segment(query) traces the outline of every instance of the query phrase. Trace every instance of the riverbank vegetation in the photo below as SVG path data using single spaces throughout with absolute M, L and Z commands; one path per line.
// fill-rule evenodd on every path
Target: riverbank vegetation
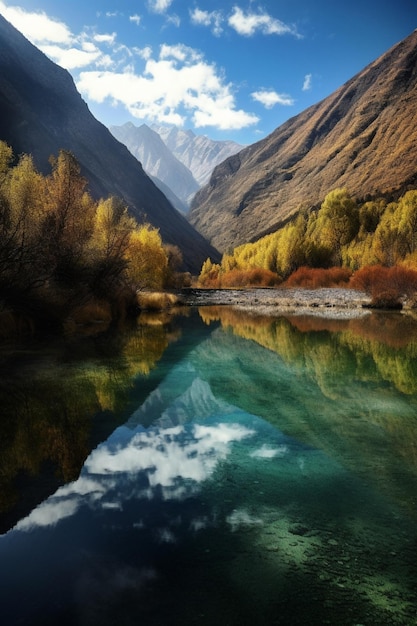
M 395 202 L 381 198 L 359 202 L 350 195 L 347 189 L 335 189 L 328 194 L 318 210 L 300 212 L 296 217 L 281 228 L 255 242 L 242 245 L 223 255 L 220 265 L 208 260 L 204 263 L 198 281 L 199 286 L 207 288 L 258 286 L 270 286 L 274 284 L 312 288 L 334 286 L 343 286 L 362 289 L 371 295 L 375 306 L 398 307 L 404 297 L 411 298 L 417 289 L 417 190 L 409 190 Z
M 0 141 L 0 334 L 8 335 L 13 329 L 27 330 L 34 327 L 68 328 L 94 321 L 109 323 L 119 320 L 138 308 L 137 293 L 146 289 L 157 290 L 180 285 L 189 278 L 179 272 L 182 260 L 180 251 L 174 246 L 164 244 L 158 231 L 149 224 L 138 224 L 122 201 L 115 196 L 95 201 L 88 192 L 87 181 L 82 175 L 76 158 L 69 152 L 61 151 L 57 157 L 51 157 L 51 173 L 43 176 L 36 170 L 31 155 L 22 155 L 15 160 L 11 147 Z

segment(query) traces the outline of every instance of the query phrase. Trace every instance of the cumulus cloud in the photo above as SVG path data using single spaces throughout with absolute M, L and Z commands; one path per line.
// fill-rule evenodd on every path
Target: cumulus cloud
M 222 13 L 219 11 L 212 11 L 210 12 L 196 8 L 190 11 L 190 16 L 192 24 L 210 27 L 212 31 L 215 36 L 219 36 L 223 31 L 222 25 L 223 19 Z
M 296 29 L 292 26 L 286 24 L 280 20 L 273 17 L 267 13 L 262 11 L 255 13 L 249 11 L 245 13 L 241 8 L 235 6 L 232 13 L 228 19 L 228 23 L 238 34 L 249 37 L 254 35 L 259 32 L 266 35 L 279 35 L 290 34 L 298 36 Z
M 64 23 L 58 20 L 49 17 L 43 12 L 28 12 L 17 6 L 7 6 L 2 2 L 0 2 L 0 13 L 31 41 L 37 45 L 41 44 L 45 42 L 58 44 L 71 45 L 74 39 L 72 33 Z
M 79 90 L 84 98 L 92 102 L 124 107 L 129 114 L 138 119 L 161 124 L 174 124 L 180 126 L 191 124 L 197 128 L 210 127 L 222 130 L 238 130 L 259 123 L 259 118 L 253 113 L 237 107 L 234 86 L 226 81 L 223 71 L 205 58 L 203 54 L 182 44 L 171 46 L 164 44 L 155 52 L 149 47 L 139 48 L 126 46 L 119 42 L 117 32 L 101 33 L 91 29 L 75 34 L 62 22 L 50 17 L 42 12 L 26 12 L 18 7 L 8 7 L 0 0 L 0 10 L 11 23 L 55 62 L 71 72 Z M 196 9 L 190 13 L 195 24 L 209 25 L 213 31 L 218 33 L 222 23 L 221 13 L 203 11 Z M 150 0 L 147 6 L 157 13 L 165 13 L 173 0 Z M 140 23 L 140 16 L 135 14 L 129 18 L 132 22 Z
M 138 14 L 134 14 L 134 15 L 129 16 L 129 21 L 134 23 L 138 25 L 140 24 L 141 18 Z
M 169 46 L 164 44 L 160 48 L 159 57 L 147 56 L 143 73 L 136 73 L 132 70 L 115 72 L 107 71 L 82 71 L 77 85 L 79 90 L 94 102 L 103 103 L 106 99 L 124 105 L 132 116 L 141 119 L 146 119 L 159 123 L 168 123 L 182 126 L 189 116 L 196 127 L 204 127 L 211 126 L 222 129 L 237 129 L 246 127 L 259 121 L 254 114 L 236 109 L 234 96 L 230 85 L 226 84 L 215 65 L 207 63 L 202 55 L 195 50 L 183 45 Z M 147 54 L 152 52 L 147 48 Z
M 114 45 L 116 40 L 116 33 L 113 32 L 112 34 L 94 34 L 92 39 L 98 43 L 104 43 L 110 45 Z
M 253 100 L 261 103 L 265 108 L 269 109 L 273 108 L 277 104 L 285 106 L 292 106 L 294 102 L 293 98 L 287 94 L 280 94 L 273 90 L 262 90 L 251 93 Z
M 85 67 L 96 61 L 98 61 L 102 54 L 100 50 L 94 48 L 90 49 L 71 48 L 65 49 L 59 46 L 49 45 L 45 45 L 41 47 L 45 54 L 56 61 L 61 66 L 69 70 L 77 68 Z
M 75 35 L 70 30 L 65 23 L 50 17 L 43 12 L 27 12 L 16 6 L 6 7 L 0 0 L 0 11 L 4 16 L 8 20 L 34 44 L 56 63 L 68 70 L 84 68 L 93 64 L 97 67 L 109 67 L 113 62 L 100 46 L 111 47 L 113 52 L 116 41 L 116 33 L 95 33 L 89 34 L 85 32 Z
M 156 13 L 165 13 L 173 2 L 173 0 L 148 0 L 148 5 L 150 10 Z
M 311 89 L 312 87 L 312 73 L 305 75 L 303 84 L 302 89 L 303 91 L 307 91 Z

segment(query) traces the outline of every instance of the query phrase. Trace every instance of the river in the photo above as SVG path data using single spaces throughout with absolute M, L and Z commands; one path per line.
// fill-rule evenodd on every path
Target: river
M 116 334 L 96 333 L 46 344 L 34 341 L 1 347 L 0 502 L 0 622 L 5 625 L 106 625 L 186 626 L 194 624 L 231 626 L 287 624 L 390 625 L 417 624 L 417 322 L 409 315 L 375 312 L 349 319 L 300 315 L 259 315 L 225 306 L 205 307 L 162 316 L 141 316 L 133 326 Z

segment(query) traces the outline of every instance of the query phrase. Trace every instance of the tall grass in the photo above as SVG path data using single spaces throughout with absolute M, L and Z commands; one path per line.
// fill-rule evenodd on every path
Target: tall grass
M 146 311 L 159 311 L 173 307 L 180 304 L 179 299 L 174 293 L 163 292 L 140 291 L 137 295 L 137 300 L 139 308 Z

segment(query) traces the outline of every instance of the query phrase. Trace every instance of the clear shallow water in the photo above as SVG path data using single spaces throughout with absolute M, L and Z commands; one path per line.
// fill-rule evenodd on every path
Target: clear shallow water
M 113 344 L 94 339 L 50 352 L 25 351 L 16 372 L 9 367 L 3 376 L 2 489 L 2 534 L 0 538 L 0 616 L 2 624 L 145 624 L 154 625 L 223 624 L 417 624 L 417 540 L 417 373 L 415 369 L 417 326 L 402 316 L 372 316 L 360 321 L 252 318 L 226 309 L 208 309 L 158 326 L 138 327 Z

